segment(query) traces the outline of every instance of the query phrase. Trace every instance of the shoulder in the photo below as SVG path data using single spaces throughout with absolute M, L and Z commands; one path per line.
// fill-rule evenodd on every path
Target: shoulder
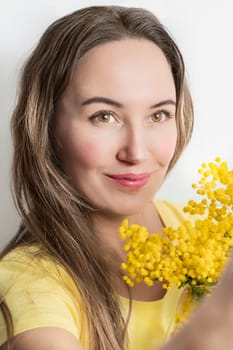
M 0 263 L 0 294 L 9 309 L 12 318 L 14 329 L 14 335 L 19 335 L 27 331 L 44 327 L 55 327 L 67 330 L 78 339 L 80 335 L 80 329 L 84 315 L 81 311 L 81 301 L 80 294 L 73 280 L 63 267 L 56 262 L 37 247 L 20 247 L 7 254 Z M 6 340 L 6 330 L 2 316 L 0 311 L 0 345 Z
M 5 278 L 6 282 L 10 280 L 18 283 L 21 279 L 27 278 L 27 280 L 37 280 L 41 278 L 48 281 L 56 281 L 57 283 L 72 284 L 72 279 L 70 275 L 64 267 L 59 263 L 51 256 L 47 253 L 40 247 L 36 245 L 30 246 L 20 246 L 14 249 L 7 254 L 0 262 L 0 268 L 1 272 L 2 272 L 0 276 L 1 280 Z
M 175 203 L 165 200 L 155 200 L 154 203 L 163 222 L 164 222 L 165 226 L 171 226 L 174 228 L 176 228 L 184 223 L 184 221 L 191 221 L 192 223 L 197 219 L 201 217 L 197 215 L 191 215 L 184 212 L 183 209 L 184 205 L 180 203 Z
M 24 246 L 15 248 L 4 257 L 0 262 L 0 294 L 7 294 L 12 288 L 17 289 L 32 289 L 34 286 L 38 288 L 38 292 L 41 289 L 52 288 L 56 285 L 64 289 L 70 290 L 77 293 L 77 289 L 75 283 L 66 269 L 53 258 L 46 253 L 41 247 L 33 245 L 35 246 Z
M 14 337 L 11 341 L 9 345 L 8 344 L 5 343 L 4 345 L 0 346 L 0 350 L 7 350 L 10 344 L 10 348 L 13 350 L 48 350 L 82 350 L 83 348 L 79 342 L 72 334 L 65 330 L 60 328 L 50 327 L 45 327 L 43 328 L 39 328 L 24 332 Z

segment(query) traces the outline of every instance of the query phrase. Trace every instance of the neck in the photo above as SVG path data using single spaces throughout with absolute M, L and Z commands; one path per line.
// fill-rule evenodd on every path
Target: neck
M 116 215 L 109 213 L 97 212 L 93 217 L 93 223 L 100 240 L 107 251 L 113 252 L 118 255 L 121 260 L 125 258 L 125 253 L 123 247 L 125 243 L 120 238 L 118 231 L 123 219 L 127 218 L 130 226 L 132 224 L 136 224 L 147 227 L 148 232 L 161 232 L 164 225 L 155 207 L 153 202 L 149 202 L 146 206 L 144 206 L 143 210 L 130 216 Z
M 114 282 L 115 288 L 119 295 L 127 297 L 129 296 L 128 290 L 120 276 L 120 268 L 121 262 L 125 261 L 127 252 L 123 249 L 125 242 L 121 240 L 118 231 L 121 223 L 125 216 L 115 215 L 108 213 L 101 213 L 99 212 L 93 216 L 93 222 L 96 232 L 99 236 L 99 239 L 102 244 L 102 251 L 106 254 L 105 257 L 111 266 L 111 270 L 115 271 L 114 276 Z M 127 217 L 129 224 L 137 224 L 146 226 L 149 232 L 161 232 L 164 225 L 152 201 L 145 206 L 141 212 Z M 156 282 L 153 288 L 146 286 L 143 282 L 130 289 L 132 299 L 141 300 L 157 300 L 164 296 L 165 291 L 162 287 L 160 282 Z

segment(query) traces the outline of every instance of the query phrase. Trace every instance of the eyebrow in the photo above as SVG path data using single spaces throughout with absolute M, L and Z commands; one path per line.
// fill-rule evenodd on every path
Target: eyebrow
M 82 102 L 81 105 L 82 106 L 88 105 L 94 103 L 103 103 L 114 106 L 118 108 L 123 108 L 124 106 L 123 104 L 119 102 L 109 98 L 99 96 L 95 96 L 95 97 L 90 98 Z M 176 106 L 176 102 L 175 101 L 170 99 L 166 99 L 166 100 L 161 101 L 149 107 L 152 109 L 165 105 L 172 105 Z

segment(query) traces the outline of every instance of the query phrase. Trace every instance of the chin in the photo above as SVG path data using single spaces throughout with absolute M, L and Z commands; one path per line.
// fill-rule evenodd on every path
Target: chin
M 139 192 L 123 193 L 116 193 L 111 194 L 107 193 L 107 195 L 103 195 L 99 198 L 90 198 L 89 196 L 89 201 L 94 208 L 97 209 L 97 212 L 106 216 L 112 216 L 112 217 L 116 216 L 123 217 L 136 215 L 140 214 L 145 207 L 146 206 L 153 201 L 155 189 L 154 190 L 154 186 L 140 193 Z
M 126 217 L 140 214 L 142 210 L 145 206 L 147 204 L 143 201 L 137 202 L 134 201 L 133 203 L 122 203 L 118 205 L 115 202 L 115 205 L 110 205 L 100 209 L 106 215 L 113 216 Z

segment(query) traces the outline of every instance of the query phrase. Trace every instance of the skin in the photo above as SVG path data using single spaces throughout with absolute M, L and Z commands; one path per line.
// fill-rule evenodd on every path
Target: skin
M 176 98 L 175 87 L 170 67 L 162 51 L 152 42 L 143 39 L 126 39 L 120 41 L 112 42 L 96 47 L 87 52 L 79 61 L 71 81 L 60 101 L 57 110 L 57 118 L 54 132 L 59 148 L 59 153 L 65 170 L 74 185 L 94 207 L 99 209 L 101 216 L 119 221 L 126 216 L 133 216 L 133 220 L 142 215 L 142 208 L 148 208 L 151 204 L 151 200 L 163 181 L 175 149 L 177 135 L 175 117 L 175 104 Z M 110 174 L 135 173 L 143 173 L 148 172 L 152 174 L 146 186 L 136 190 L 128 189 L 117 185 L 106 176 Z M 111 99 L 120 103 L 121 107 L 101 102 L 97 102 L 83 105 L 83 102 L 95 96 L 99 96 Z M 151 106 L 166 100 L 175 101 L 156 108 L 151 108 Z M 89 118 L 93 115 L 104 110 L 109 111 L 91 120 Z

